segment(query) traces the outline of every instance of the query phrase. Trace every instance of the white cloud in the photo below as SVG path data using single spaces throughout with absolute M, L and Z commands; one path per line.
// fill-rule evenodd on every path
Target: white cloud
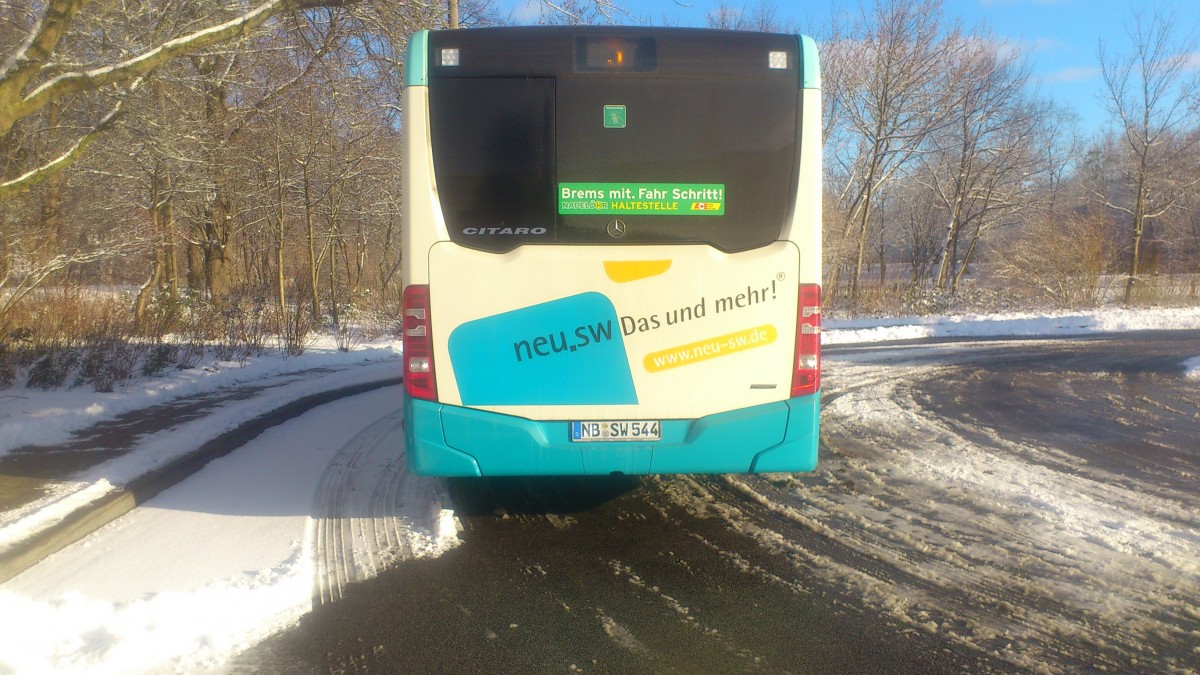
M 1086 66 L 1084 67 L 1071 67 L 1062 69 L 1046 75 L 1041 78 L 1043 82 L 1051 84 L 1056 83 L 1078 82 L 1093 79 L 1101 74 L 1101 69 L 1096 66 Z
M 1030 40 L 1022 40 L 1020 43 L 1027 53 L 1058 50 L 1064 48 L 1068 45 L 1061 40 L 1053 38 L 1038 38 Z

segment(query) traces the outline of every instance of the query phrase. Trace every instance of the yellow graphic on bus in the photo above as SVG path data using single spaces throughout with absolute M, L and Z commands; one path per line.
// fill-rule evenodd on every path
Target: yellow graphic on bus
M 622 261 L 604 261 L 604 268 L 607 275 L 612 281 L 619 283 L 625 283 L 664 274 L 671 265 L 672 260 L 664 260 Z
M 647 354 L 643 360 L 644 367 L 649 372 L 658 372 L 744 351 L 773 343 L 777 337 L 776 328 L 768 323 L 756 327 Z

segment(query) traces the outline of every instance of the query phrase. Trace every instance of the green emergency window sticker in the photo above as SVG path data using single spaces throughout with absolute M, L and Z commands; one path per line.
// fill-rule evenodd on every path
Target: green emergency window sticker
M 558 213 L 562 215 L 609 215 L 613 214 L 632 215 L 724 216 L 725 200 L 725 184 L 626 183 L 559 183 Z
M 604 127 L 612 129 L 621 129 L 626 128 L 627 123 L 626 106 L 622 105 L 604 105 Z

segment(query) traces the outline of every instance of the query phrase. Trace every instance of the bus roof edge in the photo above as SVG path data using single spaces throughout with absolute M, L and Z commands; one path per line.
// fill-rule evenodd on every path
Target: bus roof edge
M 816 42 L 813 38 L 805 35 L 799 35 L 800 49 L 801 73 L 801 88 L 808 89 L 821 89 L 821 82 L 819 60 Z
M 426 29 L 412 35 L 409 41 L 405 65 L 405 86 L 427 86 L 428 68 L 428 39 L 429 33 Z

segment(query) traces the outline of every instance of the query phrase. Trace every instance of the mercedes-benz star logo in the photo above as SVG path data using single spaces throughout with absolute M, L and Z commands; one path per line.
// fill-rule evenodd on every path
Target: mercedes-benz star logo
M 627 226 L 621 219 L 614 219 L 608 224 L 607 229 L 608 234 L 614 239 L 623 237 L 627 231 Z

